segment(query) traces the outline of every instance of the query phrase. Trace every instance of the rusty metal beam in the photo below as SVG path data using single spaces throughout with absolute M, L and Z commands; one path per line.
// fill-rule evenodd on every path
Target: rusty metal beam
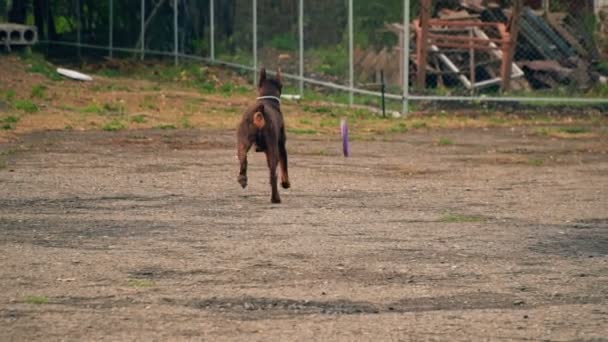
M 428 51 L 428 39 L 429 23 L 431 15 L 431 0 L 421 0 L 420 17 L 420 25 L 417 30 L 417 72 L 416 85 L 418 89 L 424 89 L 426 86 L 426 70 Z
M 509 35 L 509 39 L 508 43 L 503 45 L 503 59 L 501 67 L 501 75 L 502 79 L 501 90 L 505 92 L 509 91 L 512 69 L 512 61 L 514 56 L 519 33 L 520 21 L 523 9 L 523 0 L 513 0 L 513 6 L 506 30 Z

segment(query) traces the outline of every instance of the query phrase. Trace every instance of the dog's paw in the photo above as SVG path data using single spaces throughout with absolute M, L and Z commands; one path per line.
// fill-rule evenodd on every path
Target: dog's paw
M 284 189 L 289 189 L 290 187 L 290 182 L 288 181 L 283 181 L 282 180 L 281 185 Z
M 272 197 L 271 199 L 271 203 L 276 204 L 282 203 L 281 202 L 281 201 L 280 197 Z
M 243 189 L 247 187 L 247 176 L 242 176 L 242 175 L 238 177 L 238 183 L 240 184 Z

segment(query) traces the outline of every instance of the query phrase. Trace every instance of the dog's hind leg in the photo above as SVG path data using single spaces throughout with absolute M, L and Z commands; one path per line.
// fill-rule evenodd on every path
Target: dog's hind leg
M 277 181 L 278 181 L 277 176 L 277 172 L 278 158 L 276 148 L 268 148 L 266 152 L 267 161 L 269 169 L 271 190 L 272 191 L 271 200 L 272 203 L 282 203 L 278 192 Z
M 247 164 L 248 166 L 247 158 L 247 154 L 251 146 L 251 142 L 247 141 L 248 142 L 244 142 L 240 141 L 238 145 L 237 151 L 238 157 L 240 164 L 240 172 L 238 178 L 238 182 L 244 189 L 247 185 Z
M 288 162 L 287 153 L 285 144 L 285 140 L 284 138 L 279 141 L 278 147 L 279 149 L 279 163 L 280 167 L 281 185 L 284 189 L 290 188 L 290 183 L 288 173 Z

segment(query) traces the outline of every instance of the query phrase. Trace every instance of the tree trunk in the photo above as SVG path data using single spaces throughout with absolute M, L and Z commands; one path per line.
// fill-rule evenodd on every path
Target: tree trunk
M 40 39 L 45 39 L 47 38 L 45 26 L 45 11 L 46 7 L 45 0 L 33 0 L 34 20 L 36 28 L 37 26 L 38 34 Z
M 12 7 L 8 14 L 8 18 L 11 23 L 25 24 L 27 16 L 27 9 L 29 4 L 29 0 L 14 0 Z

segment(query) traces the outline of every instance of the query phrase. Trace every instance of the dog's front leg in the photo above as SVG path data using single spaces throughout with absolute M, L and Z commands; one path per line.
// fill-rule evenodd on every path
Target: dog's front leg
M 240 171 L 238 179 L 239 184 L 244 188 L 247 186 L 247 164 L 248 166 L 247 157 L 247 153 L 251 147 L 252 143 L 248 141 L 244 141 L 240 140 L 238 144 L 237 151 L 238 157 L 240 164 Z

